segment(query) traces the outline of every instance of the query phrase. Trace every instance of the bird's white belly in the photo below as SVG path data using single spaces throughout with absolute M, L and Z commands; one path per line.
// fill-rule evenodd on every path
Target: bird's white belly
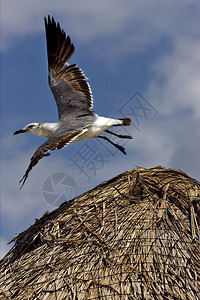
M 102 132 L 109 128 L 111 127 L 108 127 L 102 128 L 96 127 L 92 125 L 88 128 L 87 128 L 85 132 L 84 132 L 78 136 L 73 140 L 75 142 L 83 140 L 83 139 L 92 138 L 98 137 Z
M 98 116 L 98 117 L 95 122 L 86 129 L 85 130 L 83 133 L 76 137 L 73 141 L 74 142 L 80 141 L 87 138 L 95 138 L 97 137 L 106 130 L 110 128 L 114 125 L 117 125 L 122 123 L 122 121 L 120 120 L 107 118 Z

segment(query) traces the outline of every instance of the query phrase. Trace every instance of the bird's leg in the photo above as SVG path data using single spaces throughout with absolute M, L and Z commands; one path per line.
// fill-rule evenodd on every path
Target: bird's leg
M 120 138 L 123 138 L 132 139 L 132 136 L 128 135 L 119 135 L 115 133 L 108 130 L 105 130 L 105 132 L 109 133 Z
M 125 148 L 120 145 L 117 144 L 113 142 L 108 138 L 104 136 L 98 136 L 98 138 L 101 138 L 107 140 L 109 142 L 124 154 L 126 155 Z

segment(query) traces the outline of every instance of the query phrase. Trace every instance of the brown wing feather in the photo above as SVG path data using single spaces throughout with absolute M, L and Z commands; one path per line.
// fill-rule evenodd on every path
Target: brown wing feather
M 54 76 L 54 79 L 58 80 L 61 79 L 70 84 L 73 89 L 77 91 L 83 92 L 87 99 L 87 106 L 91 108 L 92 108 L 93 104 L 92 93 L 89 85 L 81 69 L 75 66 L 77 65 L 75 64 L 72 65 L 58 71 Z
M 59 118 L 64 114 L 72 112 L 71 108 L 75 106 L 79 108 L 79 112 L 77 112 L 80 116 L 80 110 L 84 110 L 84 114 L 86 113 L 86 109 L 91 114 L 91 109 L 93 105 L 92 93 L 89 85 L 81 69 L 74 64 L 70 66 L 68 62 L 72 55 L 75 49 L 74 45 L 72 44 L 69 36 L 66 37 L 65 32 L 61 28 L 59 23 L 56 23 L 53 17 L 48 16 L 48 21 L 45 17 L 45 22 L 47 45 L 48 60 L 49 74 L 49 84 L 52 91 L 54 95 L 58 108 L 59 114 Z
M 31 161 L 23 177 L 20 181 L 20 184 L 22 181 L 22 184 L 20 188 L 21 189 L 28 177 L 29 173 L 32 169 L 38 162 L 41 159 L 46 156 L 48 156 L 50 155 L 49 151 L 60 149 L 66 146 L 77 136 L 82 132 L 80 131 L 78 132 L 65 134 L 65 135 L 55 138 L 50 138 L 37 149 L 34 154 L 31 158 Z

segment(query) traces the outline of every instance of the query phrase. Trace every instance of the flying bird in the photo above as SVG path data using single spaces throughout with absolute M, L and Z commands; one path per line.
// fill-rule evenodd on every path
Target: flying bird
M 90 87 L 85 76 L 80 68 L 75 64 L 70 65 L 69 61 L 75 50 L 75 48 L 70 39 L 61 28 L 59 23 L 56 23 L 53 17 L 48 16 L 48 19 L 44 18 L 46 33 L 48 64 L 48 79 L 50 88 L 54 96 L 58 110 L 58 123 L 31 123 L 27 125 L 22 129 L 15 131 L 14 135 L 25 132 L 39 135 L 48 138 L 35 152 L 31 158 L 30 163 L 23 177 L 20 181 L 22 187 L 27 179 L 30 171 L 44 156 L 50 155 L 49 151 L 60 149 L 71 143 L 79 141 L 88 138 L 102 138 L 109 142 L 123 153 L 126 154 L 125 149 L 120 145 L 113 142 L 106 136 L 100 136 L 104 131 L 119 137 L 131 139 L 132 137 L 128 135 L 119 135 L 108 130 L 113 126 L 124 126 L 131 125 L 131 118 L 118 119 L 108 118 L 99 116 L 92 111 L 93 103 L 93 99 Z

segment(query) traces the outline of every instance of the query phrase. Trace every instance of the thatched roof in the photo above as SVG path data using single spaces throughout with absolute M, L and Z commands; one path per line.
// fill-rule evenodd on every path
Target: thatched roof
M 158 167 L 148 169 L 138 168 L 120 175 L 100 185 L 88 192 L 68 202 L 64 203 L 57 209 L 50 213 L 46 214 L 33 225 L 14 239 L 15 244 L 5 257 L 0 264 L 1 275 L 0 280 L 1 299 L 165 299 L 200 299 L 200 183 L 180 171 Z

